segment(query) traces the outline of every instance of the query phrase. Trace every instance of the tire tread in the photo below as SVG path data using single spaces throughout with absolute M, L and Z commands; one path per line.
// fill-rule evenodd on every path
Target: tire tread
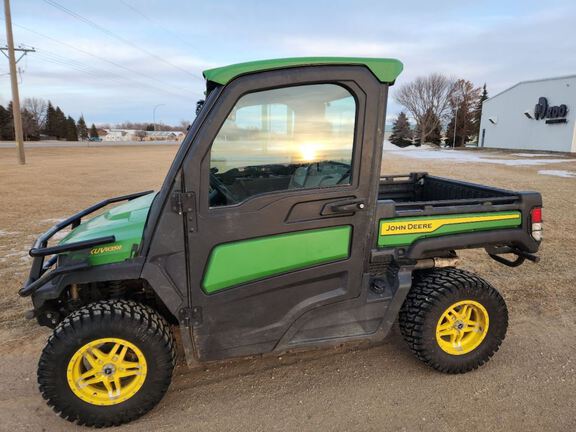
M 175 342 L 169 325 L 162 317 L 149 307 L 131 300 L 116 299 L 118 300 L 104 300 L 88 304 L 74 311 L 58 324 L 49 338 L 40 358 L 38 366 L 38 382 L 40 391 L 49 406 L 64 419 L 84 426 L 101 427 L 115 426 L 132 421 L 147 412 L 155 406 L 166 392 L 170 384 L 170 379 L 164 380 L 157 394 L 146 399 L 144 404 L 137 410 L 124 410 L 119 413 L 107 418 L 103 416 L 86 415 L 77 412 L 60 398 L 56 397 L 54 385 L 55 368 L 52 363 L 56 349 L 56 345 L 73 336 L 75 332 L 84 326 L 102 320 L 127 320 L 133 322 L 136 327 L 143 329 L 151 337 L 160 341 L 163 347 L 169 354 L 169 362 L 165 366 L 169 368 L 169 379 L 175 366 L 176 356 Z
M 498 350 L 504 338 L 508 322 L 508 317 L 506 305 L 503 299 L 496 289 L 483 279 L 472 273 L 457 268 L 445 268 L 423 271 L 415 273 L 413 285 L 399 313 L 399 323 L 401 332 L 410 349 L 416 357 L 429 366 L 441 372 L 453 374 L 464 373 L 476 369 L 486 363 Z M 503 319 L 504 334 L 495 340 L 490 350 L 482 357 L 477 358 L 475 362 L 463 362 L 458 366 L 444 364 L 427 346 L 423 333 L 424 326 L 433 308 L 444 298 L 462 289 L 466 289 L 472 292 L 481 292 L 493 299 L 497 305 L 499 316 Z

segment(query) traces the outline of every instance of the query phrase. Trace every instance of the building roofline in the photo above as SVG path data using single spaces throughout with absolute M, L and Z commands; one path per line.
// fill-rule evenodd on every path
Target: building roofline
M 524 84 L 534 83 L 539 82 L 552 81 L 556 80 L 576 78 L 576 74 L 571 74 L 573 75 L 568 75 L 555 77 L 536 79 L 521 81 L 506 89 L 487 99 L 487 100 L 491 100 L 517 87 Z

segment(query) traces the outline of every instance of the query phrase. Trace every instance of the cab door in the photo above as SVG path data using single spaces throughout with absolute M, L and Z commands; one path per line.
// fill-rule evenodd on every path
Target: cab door
M 213 90 L 220 93 L 212 106 L 184 161 L 183 170 L 185 190 L 195 197 L 196 213 L 186 215 L 189 302 L 199 317 L 193 330 L 196 353 L 201 361 L 271 351 L 288 331 L 296 333 L 302 322 L 328 306 L 359 297 L 362 291 L 378 185 L 383 121 L 377 115 L 384 110 L 385 90 L 367 69 L 360 67 L 320 67 L 316 66 L 258 73 L 238 78 L 224 88 Z

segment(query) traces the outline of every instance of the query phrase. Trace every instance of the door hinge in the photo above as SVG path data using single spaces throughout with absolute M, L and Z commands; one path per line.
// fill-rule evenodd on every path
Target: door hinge
M 196 326 L 202 324 L 202 309 L 197 306 L 193 307 L 184 307 L 179 310 L 179 317 L 180 323 L 186 327 Z
M 196 209 L 196 205 L 195 196 L 194 192 L 173 192 L 171 199 L 171 207 L 173 211 L 179 214 L 188 213 L 193 213 Z

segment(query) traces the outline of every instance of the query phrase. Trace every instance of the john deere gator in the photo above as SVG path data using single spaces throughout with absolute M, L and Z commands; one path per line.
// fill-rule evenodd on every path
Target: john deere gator
M 485 364 L 500 347 L 508 327 L 507 307 L 500 293 L 480 276 L 456 268 L 459 250 L 477 247 L 502 264 L 516 266 L 527 260 L 536 261 L 542 234 L 542 201 L 539 193 L 509 191 L 416 172 L 404 175 L 381 175 L 387 91 L 403 70 L 398 60 L 367 58 L 290 58 L 237 64 L 205 71 L 206 99 L 182 143 L 158 193 L 149 191 L 105 200 L 62 221 L 40 236 L 30 251 L 34 264 L 19 295 L 31 297 L 33 307 L 28 316 L 54 329 L 39 359 L 38 379 L 41 395 L 66 420 L 97 427 L 116 425 L 133 420 L 153 408 L 169 388 L 176 357 L 175 331 L 188 364 L 360 340 L 382 341 L 395 321 L 414 355 L 432 368 L 445 373 L 464 373 Z M 59 242 L 50 242 L 54 235 L 70 227 L 69 233 Z

